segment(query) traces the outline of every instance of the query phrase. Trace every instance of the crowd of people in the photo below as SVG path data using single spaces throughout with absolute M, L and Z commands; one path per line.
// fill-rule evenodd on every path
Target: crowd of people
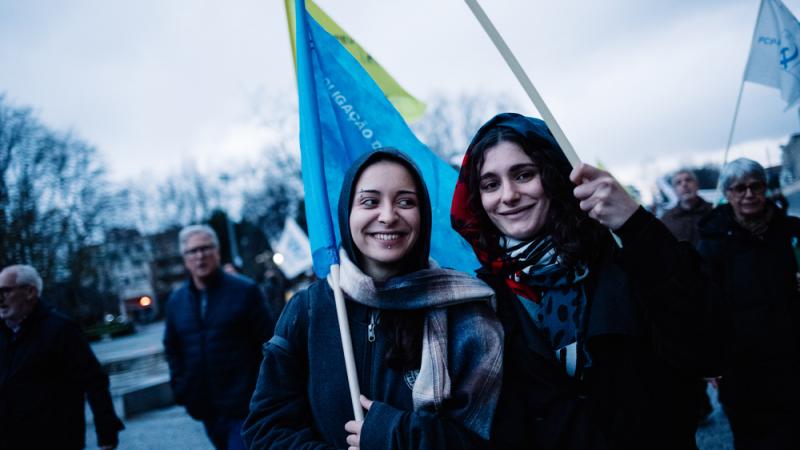
M 694 449 L 697 426 L 710 412 L 706 389 L 708 381 L 719 387 L 719 398 L 730 421 L 736 450 L 800 448 L 797 426 L 798 387 L 791 380 L 798 367 L 800 288 L 800 222 L 767 198 L 766 172 L 757 162 L 739 158 L 723 167 L 719 184 L 726 203 L 714 206 L 699 197 L 697 179 L 691 170 L 678 170 L 671 178 L 679 203 L 659 219 L 641 207 L 609 173 L 586 164 L 573 168 L 542 120 L 503 112 L 479 128 L 463 159 L 450 213 L 451 225 L 473 249 L 480 266 L 475 276 L 438 266 L 429 254 L 433 211 L 422 173 L 402 149 L 380 148 L 355 161 L 346 175 L 339 196 L 340 280 L 320 279 L 296 294 L 277 317 L 254 281 L 222 270 L 218 239 L 212 228 L 197 224 L 180 231 L 179 242 L 189 277 L 168 301 L 164 343 L 175 400 L 202 424 L 216 449 Z M 0 271 L 0 449 L 84 447 L 83 398 L 88 396 L 101 448 L 115 448 L 122 424 L 113 411 L 106 377 L 76 324 L 40 304 L 41 279 L 31 266 L 13 265 Z M 365 419 L 354 421 L 333 289 L 338 283 L 344 295 Z

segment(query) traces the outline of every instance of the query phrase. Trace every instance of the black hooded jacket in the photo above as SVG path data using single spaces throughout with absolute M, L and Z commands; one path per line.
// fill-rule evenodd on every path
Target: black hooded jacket
M 295 295 L 286 306 L 276 327 L 275 335 L 264 347 L 264 357 L 257 386 L 250 405 L 250 413 L 244 425 L 243 436 L 248 447 L 263 449 L 321 449 L 347 448 L 344 424 L 353 417 L 332 290 L 324 279 Z M 412 394 L 416 371 L 389 367 L 384 358 L 393 343 L 396 329 L 386 321 L 388 311 L 369 307 L 346 297 L 347 314 L 361 393 L 374 402 L 365 419 L 361 434 L 361 448 L 398 450 L 471 449 L 481 447 L 486 443 L 447 414 L 414 410 Z M 353 164 L 344 179 L 338 209 L 342 246 L 351 261 L 360 268 L 362 257 L 353 241 L 348 224 L 355 184 L 364 169 L 377 159 L 386 159 L 404 164 L 416 181 L 421 225 L 416 247 L 403 271 L 407 273 L 427 268 L 431 230 L 431 209 L 427 191 L 416 167 L 404 154 L 391 149 L 382 149 L 365 155 Z M 451 410 L 475 408 L 475 399 L 456 389 L 464 374 L 450 373 L 455 393 L 446 406 Z M 457 307 L 447 310 L 452 324 L 462 323 L 457 316 L 466 317 L 471 310 Z M 449 357 L 481 350 L 470 343 L 464 347 L 449 348 Z
M 678 243 L 662 223 L 640 208 L 617 233 L 624 247 L 618 249 L 607 232 L 596 241 L 598 257 L 589 263 L 590 275 L 584 283 L 587 299 L 585 320 L 582 325 L 592 363 L 579 378 L 571 378 L 557 361 L 549 344 L 502 276 L 497 252 L 480 241 L 487 219 L 468 205 L 469 174 L 466 169 L 468 160 L 474 156 L 469 153 L 465 156 L 452 208 L 453 227 L 472 244 L 483 265 L 478 274 L 497 291 L 498 313 L 505 331 L 505 366 L 503 388 L 492 434 L 493 446 L 499 449 L 695 449 L 694 383 L 698 374 L 715 370 L 714 352 L 704 346 L 710 331 L 706 323 L 704 285 L 697 256 L 688 245 Z M 493 128 L 500 127 L 517 134 L 563 175 L 568 176 L 571 168 L 543 121 L 505 112 L 495 117 L 480 129 L 470 145 L 470 150 Z

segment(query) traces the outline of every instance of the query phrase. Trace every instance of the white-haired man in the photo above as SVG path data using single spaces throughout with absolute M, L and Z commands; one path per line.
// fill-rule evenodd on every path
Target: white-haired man
M 36 269 L 27 265 L 11 265 L 0 271 L 0 449 L 44 448 L 81 449 L 85 446 L 84 398 L 88 398 L 93 414 L 98 443 L 102 449 L 114 449 L 118 442 L 118 432 L 125 427 L 115 413 L 109 391 L 109 379 L 102 369 L 78 325 L 68 318 L 42 305 L 40 301 L 43 283 Z
M 240 434 L 243 422 L 249 411 L 249 402 L 254 390 L 262 357 L 261 345 L 272 336 L 274 321 L 269 314 L 264 296 L 253 281 L 242 276 L 226 273 L 222 270 L 218 238 L 213 229 L 205 225 L 190 225 L 179 232 L 179 244 L 189 276 L 187 282 L 172 293 L 168 302 L 164 343 L 171 374 L 171 383 L 177 403 L 184 405 L 191 416 L 202 421 L 209 438 L 217 449 L 232 450 L 245 447 Z

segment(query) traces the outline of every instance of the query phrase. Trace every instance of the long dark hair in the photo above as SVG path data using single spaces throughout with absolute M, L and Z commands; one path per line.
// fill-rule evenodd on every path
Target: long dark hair
M 467 163 L 468 175 L 468 201 L 471 209 L 477 213 L 481 222 L 480 233 L 477 244 L 483 250 L 491 253 L 495 251 L 502 234 L 490 220 L 481 203 L 480 184 L 480 172 L 488 150 L 503 142 L 517 144 L 533 162 L 538 170 L 544 190 L 549 200 L 549 206 L 544 227 L 540 232 L 550 235 L 563 264 L 571 268 L 580 262 L 590 263 L 596 259 L 599 253 L 599 242 L 608 239 L 608 233 L 582 210 L 573 194 L 574 185 L 569 179 L 569 174 L 562 165 L 553 159 L 552 151 L 543 151 L 538 144 L 550 145 L 545 140 L 541 143 L 533 142 L 511 128 L 501 127 L 488 129 L 483 136 L 469 146 Z
M 386 161 L 398 163 L 408 171 L 414 181 L 417 192 L 418 205 L 420 217 L 420 235 L 415 245 L 405 256 L 401 264 L 400 275 L 427 268 L 430 248 L 431 222 L 431 210 L 429 194 L 420 172 L 408 156 L 394 148 L 383 148 L 364 155 L 355 162 L 345 177 L 339 201 L 339 225 L 343 248 L 355 265 L 362 267 L 363 256 L 353 242 L 349 227 L 349 217 L 355 192 L 355 186 L 364 170 L 376 163 Z M 382 328 L 386 330 L 389 341 L 384 361 L 388 367 L 398 370 L 414 369 L 420 366 L 424 317 L 424 311 L 400 311 L 382 310 L 381 317 Z

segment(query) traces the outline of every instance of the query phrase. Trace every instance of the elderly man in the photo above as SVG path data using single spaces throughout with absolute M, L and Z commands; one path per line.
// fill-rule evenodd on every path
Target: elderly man
M 50 448 L 67 449 L 82 449 L 85 445 L 84 397 L 88 399 L 93 412 L 98 444 L 104 449 L 114 449 L 118 442 L 118 432 L 125 427 L 115 414 L 109 390 L 109 381 L 84 337 L 78 325 L 66 317 L 43 306 L 40 301 L 42 279 L 33 267 L 25 265 L 12 265 L 0 271 L 0 373 L 0 448 L 9 450 Z
M 697 227 L 698 221 L 712 209 L 712 205 L 701 198 L 698 194 L 698 181 L 694 173 L 687 169 L 681 169 L 672 176 L 671 183 L 679 198 L 678 206 L 667 211 L 661 219 L 670 231 L 675 235 L 678 240 L 690 242 L 693 246 L 697 245 L 699 238 Z
M 209 438 L 217 449 L 244 449 L 240 434 L 242 424 L 248 413 L 250 398 L 255 387 L 262 355 L 262 344 L 271 337 L 275 323 L 267 311 L 266 301 L 257 285 L 250 279 L 224 272 L 221 268 L 218 237 L 212 228 L 204 225 L 191 225 L 179 232 L 179 245 L 190 276 L 184 285 L 173 292 L 168 303 L 164 343 L 171 374 L 171 382 L 177 403 L 184 405 L 191 416 L 203 422 Z

